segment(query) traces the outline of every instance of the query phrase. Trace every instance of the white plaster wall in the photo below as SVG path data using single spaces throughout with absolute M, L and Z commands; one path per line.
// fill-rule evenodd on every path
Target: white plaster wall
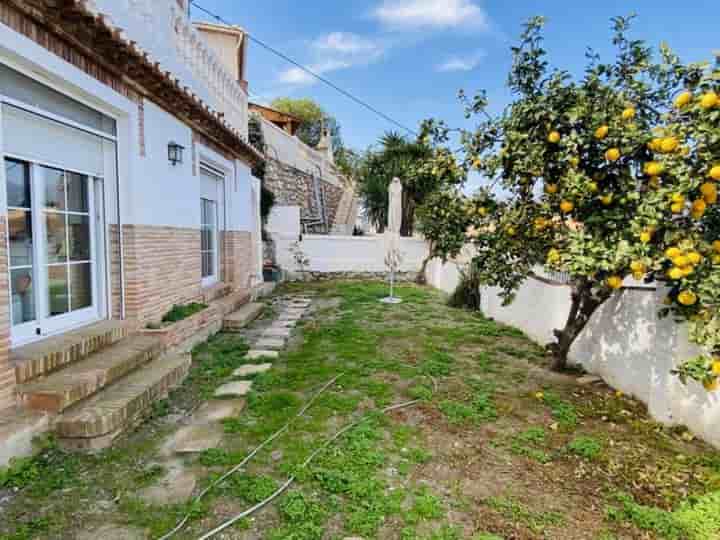
M 298 206 L 279 206 L 275 205 L 272 209 L 268 218 L 266 229 L 269 233 L 277 233 L 298 238 L 301 232 L 300 219 L 300 212 L 301 208 Z
M 367 237 L 311 235 L 303 235 L 300 244 L 301 249 L 310 258 L 309 271 L 321 273 L 346 272 L 388 272 L 384 262 L 386 251 L 385 241 L 383 236 Z M 400 250 L 403 255 L 403 260 L 400 271 L 405 272 L 413 272 L 418 271 L 428 251 L 424 241 L 411 238 L 401 238 Z M 275 241 L 277 262 L 284 269 L 292 272 L 297 270 L 290 251 L 292 244 L 298 240 L 298 236 L 289 234 L 273 234 L 273 240 Z
M 657 313 L 666 292 L 646 287 L 624 289 L 601 307 L 595 314 L 570 351 L 570 361 L 581 365 L 589 372 L 600 376 L 613 387 L 644 402 L 653 418 L 669 425 L 686 425 L 692 432 L 713 445 L 720 448 L 720 396 L 705 391 L 701 385 L 692 381 L 684 385 L 670 372 L 677 364 L 700 353 L 699 349 L 688 341 L 686 326 L 675 322 L 672 318 L 659 319 Z M 543 345 L 553 340 L 552 330 L 563 326 L 570 307 L 570 291 L 566 285 L 553 285 L 531 278 L 522 283 L 514 303 L 504 307 L 496 289 L 486 287 L 481 291 L 483 313 L 487 316 L 522 330 L 537 343 Z M 430 284 L 450 293 L 458 272 L 455 263 L 442 265 L 433 260 L 426 275 Z
M 162 71 L 170 71 L 182 81 L 182 85 L 191 88 L 193 92 L 207 103 L 213 103 L 206 85 L 195 77 L 178 53 L 173 25 L 173 17 L 179 10 L 176 0 L 94 0 L 95 8 L 106 16 L 110 25 L 122 29 L 128 39 L 136 41 L 139 47 L 150 54 L 153 60 L 160 62 Z

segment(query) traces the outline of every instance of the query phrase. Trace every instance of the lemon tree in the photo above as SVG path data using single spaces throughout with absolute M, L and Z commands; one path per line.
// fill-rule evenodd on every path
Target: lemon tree
M 631 18 L 613 18 L 616 59 L 606 64 L 591 50 L 584 75 L 578 79 L 563 71 L 550 68 L 542 38 L 543 18 L 529 20 L 519 45 L 513 49 L 513 64 L 507 81 L 515 99 L 500 115 L 491 116 L 484 91 L 470 97 L 461 92 L 468 118 L 477 118 L 477 128 L 461 133 L 466 168 L 478 171 L 501 202 L 472 217 L 479 253 L 476 264 L 481 270 L 483 284 L 500 287 L 506 302 L 510 302 L 520 284 L 540 266 L 568 274 L 572 303 L 565 326 L 555 330 L 555 341 L 549 345 L 557 369 L 565 368 L 570 348 L 598 308 L 620 291 L 628 278 L 658 282 L 669 291 L 663 313 L 689 322 L 691 339 L 703 347 L 706 353 L 677 367 L 681 379 L 694 378 L 711 386 L 720 371 L 720 362 L 713 364 L 720 348 L 718 230 L 717 190 L 720 177 L 720 71 L 704 64 L 685 65 L 663 44 L 658 61 L 644 42 L 628 38 Z M 423 128 L 441 144 L 450 140 L 451 132 L 443 122 L 428 121 Z

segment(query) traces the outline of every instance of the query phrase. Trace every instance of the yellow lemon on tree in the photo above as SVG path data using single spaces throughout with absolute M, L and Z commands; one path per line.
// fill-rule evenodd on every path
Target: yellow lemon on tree
M 684 273 L 682 269 L 677 267 L 673 267 L 668 271 L 668 275 L 671 279 L 675 280 L 679 280 L 683 278 L 684 277 Z
M 714 240 L 712 244 L 713 249 L 718 253 L 720 253 L 720 240 Z
M 670 153 L 676 151 L 679 145 L 679 142 L 677 138 L 673 137 L 669 137 L 662 140 L 660 148 L 662 152 L 666 153 Z
M 579 164 L 579 159 L 576 155 L 569 159 L 570 163 L 573 167 L 577 167 Z
M 630 265 L 631 270 L 634 272 L 643 272 L 647 269 L 646 268 L 645 264 L 641 261 L 632 261 Z
M 662 139 L 658 138 L 653 138 L 647 145 L 648 149 L 649 149 L 653 151 L 660 151 L 662 142 Z
M 553 248 L 551 249 L 550 249 L 547 256 L 547 260 L 552 263 L 557 262 L 560 260 L 560 253 L 557 249 Z
M 560 133 L 556 131 L 551 131 L 553 132 L 550 132 L 547 138 L 548 142 L 555 144 L 559 142 L 561 138 L 561 137 Z
M 645 244 L 649 243 L 652 239 L 652 234 L 651 232 L 646 230 L 646 231 L 641 232 L 639 236 L 641 242 Z
M 674 264 L 679 267 L 685 267 L 689 265 L 690 261 L 688 257 L 684 255 L 679 255 L 681 256 L 674 257 L 672 260 L 673 264 Z
M 683 212 L 685 207 L 684 203 L 672 203 L 670 209 L 671 207 L 671 212 L 675 214 L 678 214 Z
M 606 125 L 602 125 L 596 129 L 594 134 L 595 138 L 600 140 L 604 139 L 607 135 L 609 131 L 609 127 Z
M 554 194 L 558 192 L 558 184 L 554 184 L 550 183 L 552 184 L 546 184 L 545 187 L 545 191 L 550 194 Z
M 681 269 L 683 273 L 683 277 L 686 277 L 694 273 L 694 270 L 692 266 L 689 265 L 682 268 Z
M 621 154 L 619 149 L 617 148 L 611 148 L 606 151 L 605 156 L 606 160 L 613 162 L 617 161 L 620 158 Z
M 691 291 L 685 290 L 678 294 L 678 302 L 685 306 L 691 306 L 697 303 L 697 297 L 695 293 Z
M 613 194 L 611 193 L 599 197 L 600 200 L 603 205 L 608 206 L 612 203 L 613 199 Z
M 570 213 L 574 209 L 574 205 L 571 201 L 565 200 L 563 200 L 560 205 L 560 208 L 563 213 Z
M 614 275 L 607 278 L 607 284 L 611 289 L 615 289 L 616 290 L 622 287 L 623 283 L 623 281 L 622 277 L 615 275 Z
M 712 377 L 705 379 L 703 382 L 703 387 L 709 392 L 716 391 L 720 386 L 720 382 L 718 378 L 719 377 Z
M 700 192 L 702 193 L 703 197 L 708 204 L 715 204 L 717 201 L 718 193 L 717 186 L 713 183 L 706 182 L 700 186 Z
M 697 265 L 698 264 L 702 261 L 702 255 L 699 253 L 695 251 L 688 253 L 687 257 L 691 264 Z
M 681 255 L 682 255 L 682 251 L 679 248 L 675 247 L 670 247 L 665 251 L 665 255 L 667 258 L 672 260 Z
M 685 198 L 683 194 L 681 193 L 675 192 L 677 193 L 673 193 L 671 197 L 671 201 L 674 203 L 683 203 L 685 202 Z
M 700 106 L 704 109 L 712 109 L 720 103 L 720 99 L 717 94 L 713 91 L 709 91 L 702 96 L 700 102 Z
M 645 164 L 645 173 L 649 176 L 657 176 L 661 175 L 664 170 L 663 165 L 657 162 L 649 162 Z
M 711 370 L 714 375 L 720 375 L 720 357 L 715 357 L 713 360 L 711 367 Z
M 715 254 L 717 255 L 713 255 L 712 261 L 713 259 L 713 264 L 720 265 L 720 254 Z
M 720 165 L 714 165 L 710 170 L 709 175 L 713 180 L 720 181 Z
M 698 199 L 693 202 L 692 207 L 692 211 L 691 211 L 693 219 L 698 219 L 703 216 L 707 208 L 706 202 L 702 199 Z
M 592 181 L 588 183 L 588 188 L 591 193 L 597 193 L 599 189 L 598 185 L 596 182 Z
M 622 115 L 621 115 L 624 120 L 629 120 L 634 118 L 636 113 L 635 108 L 631 107 L 627 107 L 627 108 L 623 110 Z
M 692 101 L 693 95 L 690 91 L 685 91 L 678 95 L 675 100 L 674 103 L 677 108 L 681 108 L 688 104 Z

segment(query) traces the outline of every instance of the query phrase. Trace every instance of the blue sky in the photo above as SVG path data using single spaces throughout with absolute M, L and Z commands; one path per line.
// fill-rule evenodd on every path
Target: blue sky
M 198 0 L 199 4 L 241 26 L 259 38 L 325 76 L 413 129 L 426 117 L 443 118 L 454 126 L 466 126 L 456 95 L 460 87 L 471 93 L 480 88 L 486 89 L 493 104 L 499 110 L 510 98 L 504 86 L 510 62 L 510 46 L 516 42 L 524 20 L 533 15 L 547 16 L 546 43 L 553 64 L 576 73 L 583 72 L 585 47 L 591 46 L 608 59 L 612 53 L 610 42 L 610 17 L 634 12 L 638 15 L 632 36 L 646 40 L 655 47 L 664 40 L 687 61 L 710 60 L 712 51 L 720 48 L 720 5 L 716 0 L 687 2 L 664 0 L 629 1 L 605 0 L 600 2 L 547 0 L 308 0 L 273 0 L 245 2 L 234 0 Z M 387 130 L 396 128 L 327 87 L 303 75 L 282 60 L 251 43 L 248 73 L 251 98 L 260 101 L 279 96 L 312 97 L 340 121 L 347 145 L 362 149 L 373 143 Z M 196 11 L 196 19 L 204 18 Z

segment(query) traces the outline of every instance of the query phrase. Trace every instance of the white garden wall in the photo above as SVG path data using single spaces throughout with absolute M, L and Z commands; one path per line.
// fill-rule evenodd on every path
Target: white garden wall
M 383 273 L 388 271 L 385 265 L 386 245 L 384 236 L 345 236 L 303 235 L 299 245 L 310 261 L 308 271 L 316 273 L 358 273 Z M 413 238 L 401 238 L 400 248 L 403 258 L 400 272 L 417 272 L 428 252 L 426 243 L 422 240 Z M 297 270 L 291 251 L 292 245 L 299 240 L 299 235 L 278 233 L 272 235 L 275 245 L 277 262 L 283 269 L 292 273 Z
M 692 381 L 685 386 L 669 372 L 678 363 L 699 353 L 698 349 L 688 342 L 685 326 L 677 324 L 671 319 L 660 319 L 656 316 L 664 294 L 660 289 L 628 287 L 600 308 L 572 348 L 569 358 L 591 373 L 599 375 L 613 387 L 646 403 L 652 416 L 658 421 L 672 425 L 685 425 L 696 434 L 713 445 L 720 447 L 720 395 L 705 392 L 702 386 Z M 530 278 L 521 286 L 514 302 L 504 308 L 495 288 L 489 288 L 482 290 L 482 308 L 485 315 L 504 323 L 519 328 L 541 345 L 551 342 L 553 329 L 563 326 L 570 307 L 570 290 L 566 285 L 552 284 Z M 444 265 L 434 260 L 428 267 L 427 277 L 430 284 L 450 294 L 458 283 L 457 265 L 452 262 Z

